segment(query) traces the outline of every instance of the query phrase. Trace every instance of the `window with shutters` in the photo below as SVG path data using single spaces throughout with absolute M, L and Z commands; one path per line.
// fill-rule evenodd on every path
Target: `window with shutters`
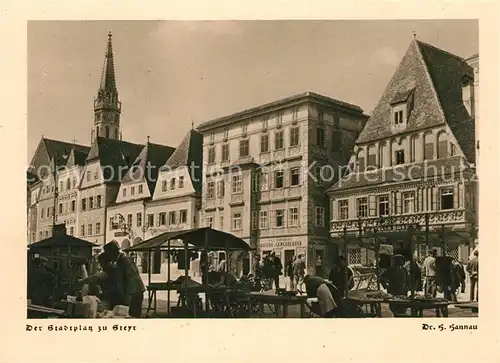
M 332 151 L 335 152 L 340 152 L 342 149 L 342 132 L 339 130 L 334 129 L 332 132 Z
M 240 158 L 247 157 L 249 156 L 249 140 L 246 138 L 240 140 L 239 150 L 239 154 Z
M 426 142 L 424 146 L 424 160 L 432 160 L 434 157 L 434 143 L 430 142 Z
M 269 136 L 266 132 L 265 134 L 262 134 L 260 138 L 260 151 L 261 153 L 265 153 L 269 152 Z
M 142 225 L 142 213 L 137 213 L 136 216 L 136 223 L 137 227 L 141 227 Z
M 456 146 L 452 143 L 450 143 L 450 155 L 451 157 L 456 155 Z
M 279 189 L 284 187 L 284 172 L 281 170 L 277 170 L 279 171 L 275 171 L 275 189 Z
M 405 162 L 405 157 L 404 150 L 399 150 L 395 151 L 395 161 L 397 165 L 404 164 Z
M 211 181 L 207 183 L 207 199 L 214 199 L 215 197 L 215 182 Z
M 254 230 L 258 229 L 258 212 L 256 211 L 252 211 L 252 229 Z
M 341 220 L 345 220 L 349 218 L 349 214 L 348 201 L 347 199 L 343 200 L 339 200 L 338 203 L 338 219 Z
M 232 178 L 232 193 L 235 194 L 242 193 L 242 176 L 240 175 L 233 175 Z
M 213 218 L 212 216 L 208 216 L 207 218 L 206 216 L 206 226 L 212 228 L 213 226 Z
M 448 141 L 446 140 L 442 140 L 438 142 L 438 151 L 437 158 L 444 158 L 448 157 L 448 151 L 447 149 L 448 145 Z
M 219 180 L 217 183 L 217 197 L 219 198 L 223 198 L 225 195 L 225 184 L 224 180 Z
M 283 131 L 276 131 L 275 134 L 275 150 L 280 150 L 284 148 L 284 136 Z
M 387 195 L 381 195 L 383 196 L 378 196 L 378 208 L 379 216 L 388 216 L 389 214 L 389 196 Z
M 95 233 L 96 235 L 100 235 L 101 231 L 100 233 L 100 222 L 97 222 L 95 226 Z
M 160 212 L 158 218 L 159 218 L 158 221 L 158 225 L 162 226 L 166 225 L 166 220 L 167 220 L 166 216 L 166 212 Z
M 315 225 L 318 227 L 324 227 L 325 223 L 325 209 L 322 207 L 316 206 L 315 209 Z
M 454 195 L 453 188 L 451 187 L 447 187 L 445 188 L 441 188 L 440 191 L 440 209 L 443 210 L 447 210 L 454 209 Z
M 127 215 L 127 227 L 131 227 L 133 223 L 133 216 L 131 213 Z
M 93 228 L 92 224 L 88 224 L 87 229 L 87 233 L 89 236 L 93 235 Z
M 269 227 L 268 211 L 264 210 L 262 210 L 259 212 L 259 216 L 260 218 L 259 223 L 260 229 L 268 229 Z
M 300 128 L 297 126 L 290 128 L 290 145 L 291 147 L 296 146 L 300 145 L 299 144 Z
M 316 145 L 323 147 L 325 146 L 325 131 L 323 127 L 318 126 L 316 129 Z
M 153 227 L 154 225 L 154 214 L 148 214 L 148 222 L 147 226 L 149 227 Z
M 289 214 L 288 212 L 289 221 L 288 225 L 291 227 L 298 227 L 299 225 L 299 208 L 297 207 L 291 207 L 293 208 L 289 208 Z
M 225 162 L 229 161 L 229 146 L 226 142 L 225 144 L 222 144 L 222 161 Z M 215 155 L 214 158 L 215 160 Z
M 260 178 L 260 187 L 262 191 L 268 190 L 269 188 L 269 174 L 266 172 L 262 172 Z
M 414 213 L 415 207 L 415 193 L 413 192 L 405 192 L 402 194 L 403 204 L 403 213 L 405 214 L 409 214 Z
M 275 212 L 276 221 L 275 226 L 277 228 L 283 228 L 284 226 L 285 219 L 284 218 L 284 214 L 285 214 L 283 209 L 277 209 Z
M 180 223 L 184 224 L 187 223 L 187 209 L 184 209 L 180 210 Z
M 173 225 L 177 224 L 176 215 L 176 211 L 170 211 L 168 216 L 169 220 L 169 225 Z
M 233 213 L 232 218 L 232 230 L 241 230 L 242 228 L 242 214 L 240 213 Z
M 208 150 L 208 164 L 214 164 L 215 162 L 216 155 L 215 146 L 210 146 Z
M 301 168 L 298 167 L 290 169 L 290 185 L 293 186 L 298 186 L 300 183 L 300 169 Z
M 356 198 L 357 213 L 357 217 L 359 218 L 363 218 L 368 216 L 368 202 L 367 197 Z

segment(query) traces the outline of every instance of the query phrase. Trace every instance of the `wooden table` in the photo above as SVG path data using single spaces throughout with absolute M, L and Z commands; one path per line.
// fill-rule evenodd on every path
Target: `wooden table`
M 412 301 L 404 299 L 391 299 L 386 302 L 397 304 L 403 307 L 410 308 L 412 317 L 423 317 L 423 310 L 434 309 L 435 311 L 436 317 L 448 317 L 448 305 L 451 303 L 448 301 L 443 301 L 421 300 L 416 299 Z
M 39 305 L 32 304 L 28 304 L 27 307 L 27 317 L 30 318 L 52 318 L 67 317 L 66 311 L 58 309 L 55 309 Z
M 368 306 L 370 309 L 370 314 L 366 314 L 363 316 L 374 317 L 382 317 L 381 303 L 386 302 L 383 298 L 373 298 L 355 294 L 351 294 L 349 292 L 345 300 L 345 301 L 350 302 L 361 307 L 362 306 Z
M 474 313 L 478 313 L 478 303 L 476 302 L 468 302 L 466 303 L 454 303 L 455 306 L 461 309 L 469 309 Z
M 276 317 L 281 317 L 285 318 L 288 317 L 288 307 L 291 305 L 300 305 L 300 318 L 305 317 L 305 308 L 307 300 L 307 296 L 305 295 L 290 296 L 284 295 L 277 295 L 274 290 L 270 290 L 262 292 L 251 292 L 247 294 L 252 299 L 258 302 L 259 306 L 259 309 L 262 313 L 264 310 L 264 304 L 270 305 L 274 305 L 275 309 L 274 313 Z
M 146 287 L 148 294 L 148 305 L 146 313 L 149 313 L 150 310 L 153 310 L 156 314 L 157 306 L 157 291 L 173 291 L 177 290 L 177 286 L 172 283 L 163 282 L 159 283 L 151 283 Z

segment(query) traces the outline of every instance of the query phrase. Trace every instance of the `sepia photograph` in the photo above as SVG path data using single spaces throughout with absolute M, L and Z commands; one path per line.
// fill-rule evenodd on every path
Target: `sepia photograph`
M 291 318 L 321 319 L 372 318 L 477 318 L 479 313 L 479 20 L 303 20 L 27 21 L 27 82 L 26 283 L 28 319 L 46 319 Z M 476 325 L 455 322 L 456 329 L 477 329 Z

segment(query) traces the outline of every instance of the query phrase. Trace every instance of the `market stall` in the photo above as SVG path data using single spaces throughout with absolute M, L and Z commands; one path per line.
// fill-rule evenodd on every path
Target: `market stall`
M 355 304 L 360 307 L 369 306 L 371 314 L 365 315 L 381 317 L 380 304 L 385 303 L 402 308 L 403 310 L 410 309 L 412 316 L 422 316 L 424 310 L 433 308 L 436 312 L 436 316 L 447 316 L 449 301 L 424 294 L 417 294 L 415 285 L 417 277 L 413 275 L 413 268 L 411 268 L 416 250 L 419 244 L 433 245 L 441 248 L 443 258 L 446 254 L 445 242 L 446 230 L 429 231 L 428 222 L 423 229 L 418 223 L 392 224 L 390 218 L 381 218 L 379 222 L 375 225 L 364 227 L 360 221 L 358 234 L 356 237 L 344 235 L 344 255 L 346 253 L 349 242 L 353 242 L 367 249 L 374 251 L 376 264 L 373 275 L 375 280 L 362 287 L 356 287 L 350 291 L 346 291 L 344 296 L 347 304 Z M 395 255 L 401 256 L 409 265 L 409 294 L 399 294 L 394 296 L 381 290 L 381 276 L 390 266 L 390 258 Z M 354 280 L 360 276 L 353 275 Z
M 166 251 L 167 257 L 167 282 L 159 284 L 151 282 L 151 268 L 148 269 L 148 284 L 147 288 L 149 301 L 148 312 L 152 309 L 151 304 L 153 304 L 153 309 L 156 313 L 156 293 L 162 290 L 167 292 L 167 309 L 170 314 L 170 292 L 174 290 L 180 294 L 180 307 L 190 311 L 194 316 L 198 316 L 201 306 L 199 295 L 201 293 L 205 294 L 205 312 L 209 312 L 209 301 L 218 298 L 226 301 L 226 308 L 232 316 L 230 297 L 231 287 L 227 279 L 230 266 L 230 258 L 225 265 L 225 276 L 223 283 L 213 284 L 208 281 L 208 273 L 204 272 L 202 284 L 193 281 L 189 276 L 190 258 L 198 258 L 198 252 L 202 253 L 202 265 L 207 266 L 208 252 L 215 251 L 224 251 L 227 257 L 232 251 L 251 251 L 250 246 L 243 240 L 231 234 L 207 227 L 164 233 L 126 249 L 125 252 L 147 252 L 149 257 L 154 250 Z M 178 281 L 171 281 L 170 272 L 170 260 L 175 255 L 179 264 L 179 269 L 185 271 L 183 278 Z

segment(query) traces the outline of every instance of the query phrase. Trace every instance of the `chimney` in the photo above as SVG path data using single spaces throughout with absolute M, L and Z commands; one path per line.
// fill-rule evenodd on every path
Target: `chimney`
M 62 224 L 58 224 L 54 225 L 53 230 L 53 236 L 67 235 L 65 234 L 67 234 L 66 230 L 66 226 L 63 222 Z
M 462 99 L 463 103 L 469 114 L 473 118 L 475 118 L 475 110 L 474 87 L 474 81 L 472 77 L 466 75 L 462 77 Z

